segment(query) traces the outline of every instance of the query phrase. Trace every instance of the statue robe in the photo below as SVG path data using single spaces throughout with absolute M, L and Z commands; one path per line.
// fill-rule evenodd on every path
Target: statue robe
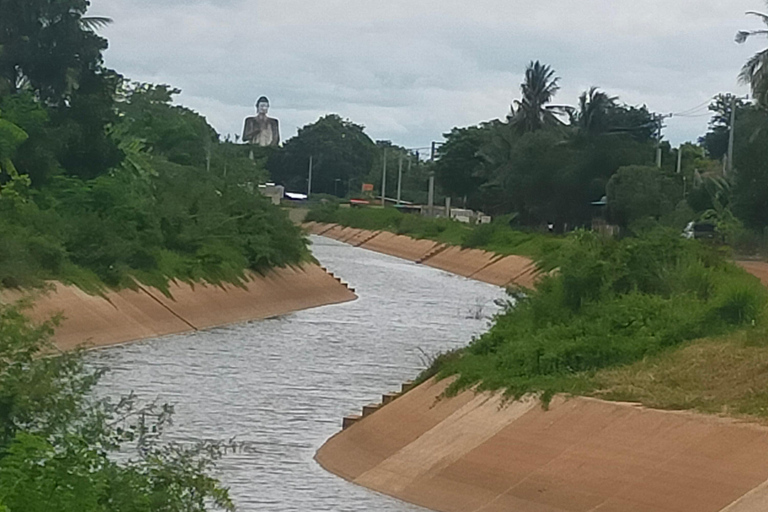
M 265 116 L 246 117 L 243 135 L 243 142 L 258 145 L 263 147 L 268 146 L 278 146 L 280 142 L 279 123 L 277 119 L 270 118 Z

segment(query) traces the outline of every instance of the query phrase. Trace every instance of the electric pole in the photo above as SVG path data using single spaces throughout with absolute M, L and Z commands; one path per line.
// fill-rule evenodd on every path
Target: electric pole
M 434 168 L 432 168 L 430 172 L 429 180 L 428 199 L 428 213 L 429 217 L 433 217 L 434 213 L 434 193 L 435 183 Z M 430 162 L 434 163 L 436 150 L 436 142 L 432 141 L 431 145 Z
M 309 198 L 312 189 L 312 185 L 313 163 L 313 156 L 311 155 L 309 159 L 309 164 L 308 185 L 308 189 L 307 197 Z
M 657 136 L 656 159 L 656 164 L 658 168 L 662 168 L 662 151 L 661 146 L 662 134 L 663 116 L 657 116 L 658 128 Z
M 733 167 L 734 147 L 735 121 L 737 102 L 737 97 L 734 95 L 731 102 L 731 109 L 730 122 L 727 163 L 725 175 L 727 176 L 732 174 L 734 166 Z
M 677 174 L 680 174 L 682 170 L 682 152 L 683 146 L 682 143 L 679 147 L 678 151 L 677 160 Z
M 397 194 L 397 205 L 401 205 L 402 176 L 403 172 L 403 156 L 401 152 L 399 159 L 398 179 Z
M 386 189 L 386 185 L 387 163 L 387 151 L 386 147 L 383 151 L 383 168 L 382 185 L 381 189 L 382 193 L 382 197 L 381 201 L 382 207 L 385 207 Z

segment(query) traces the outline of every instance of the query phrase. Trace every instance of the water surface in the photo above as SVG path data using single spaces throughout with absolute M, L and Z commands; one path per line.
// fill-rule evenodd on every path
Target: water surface
M 323 471 L 312 458 L 324 441 L 339 430 L 342 416 L 359 412 L 361 405 L 379 401 L 382 393 L 396 389 L 423 369 L 423 355 L 461 346 L 488 328 L 490 318 L 497 310 L 493 300 L 505 297 L 499 288 L 320 237 L 313 237 L 313 253 L 322 264 L 355 287 L 360 298 L 354 302 L 295 313 L 274 319 L 151 340 L 98 351 L 89 356 L 95 363 L 112 369 L 101 383 L 100 392 L 117 395 L 133 391 L 142 398 L 175 404 L 176 413 L 170 438 L 185 441 L 234 438 L 252 449 L 227 457 L 220 463 L 218 475 L 229 488 L 240 511 L 414 511 L 420 509 L 348 483 Z

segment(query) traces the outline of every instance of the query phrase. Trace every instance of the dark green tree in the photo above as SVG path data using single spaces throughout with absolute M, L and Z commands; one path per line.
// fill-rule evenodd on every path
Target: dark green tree
M 364 127 L 334 114 L 329 114 L 310 124 L 300 128 L 297 135 L 286 142 L 282 149 L 274 151 L 268 160 L 267 167 L 274 181 L 285 186 L 289 191 L 306 192 L 310 155 L 313 160 L 313 192 L 331 194 L 338 190 L 337 179 L 341 183 L 345 194 L 350 184 L 354 184 L 356 188 L 371 171 L 376 151 L 375 143 L 364 133 Z
M 595 135 L 604 133 L 613 127 L 609 124 L 611 120 L 610 115 L 616 107 L 616 103 L 617 97 L 611 97 L 607 94 L 596 87 L 592 87 L 583 93 L 579 99 L 579 107 L 575 115 L 575 123 L 581 133 L 589 135 Z
M 762 109 L 752 107 L 742 111 L 736 123 L 736 132 L 734 154 L 735 173 L 732 191 L 733 211 L 742 222 L 748 227 L 755 230 L 762 231 L 768 228 L 768 164 L 768 113 Z
M 455 198 L 467 198 L 469 207 L 483 209 L 480 193 L 480 188 L 486 181 L 481 170 L 485 160 L 480 152 L 482 147 L 488 142 L 492 132 L 498 122 L 492 122 L 465 128 L 454 128 L 451 132 L 444 135 L 446 142 L 438 148 L 437 160 L 434 166 L 437 182 L 445 193 Z
M 19 149 L 19 165 L 25 167 L 36 185 L 43 183 L 49 174 L 60 171 L 87 178 L 102 174 L 120 162 L 122 156 L 107 133 L 107 128 L 116 121 L 114 98 L 121 77 L 103 66 L 102 53 L 107 47 L 107 41 L 93 31 L 109 21 L 103 18 L 88 18 L 85 14 L 89 6 L 88 0 L 32 0 L 28 1 L 0 0 L 0 91 L 0 108 L 12 115 L 14 109 L 7 106 L 15 96 L 22 95 L 40 104 L 47 112 L 48 122 Z
M 716 160 L 721 160 L 727 153 L 733 101 L 736 101 L 736 116 L 739 117 L 741 111 L 745 109 L 748 105 L 742 98 L 734 98 L 734 95 L 729 93 L 722 93 L 717 95 L 709 106 L 712 116 L 709 123 L 709 130 L 705 135 L 699 138 L 699 142 L 705 149 L 709 157 Z
M 664 216 L 672 213 L 677 205 L 682 199 L 682 186 L 674 177 L 655 167 L 645 166 L 627 166 L 620 169 L 611 178 L 606 188 L 610 215 L 614 221 L 623 226 L 628 227 L 639 221 L 648 218 L 658 221 Z

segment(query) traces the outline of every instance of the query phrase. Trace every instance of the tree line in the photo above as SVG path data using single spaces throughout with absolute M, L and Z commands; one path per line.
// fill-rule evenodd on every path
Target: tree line
M 657 223 L 680 229 L 694 219 L 712 222 L 731 242 L 750 237 L 749 232 L 762 233 L 768 226 L 768 160 L 766 152 L 768 141 L 768 50 L 763 50 L 746 63 L 739 78 L 752 87 L 752 102 L 724 93 L 716 95 L 709 106 L 712 115 L 708 131 L 698 139 L 675 148 L 661 138 L 664 117 L 642 105 L 629 105 L 595 86 L 583 92 L 573 106 L 554 103 L 562 81 L 550 66 L 535 60 L 526 67 L 520 98 L 514 100 L 506 117 L 466 127 L 456 127 L 444 135 L 444 143 L 438 149 L 435 162 L 417 162 L 416 171 L 406 173 L 405 199 L 425 203 L 428 177 L 433 172 L 438 183 L 438 202 L 445 196 L 453 197 L 454 203 L 495 215 L 512 214 L 519 227 L 534 227 L 552 223 L 559 230 L 590 225 L 596 216 L 635 233 Z M 390 171 L 386 186 L 388 191 L 395 191 L 399 161 L 402 155 L 413 169 L 414 153 L 385 141 L 374 142 L 364 133 L 364 127 L 332 114 L 302 128 L 282 149 L 272 151 L 266 164 L 272 178 L 295 190 L 306 191 L 309 156 L 317 160 L 313 192 L 345 196 L 359 196 L 361 182 L 372 183 L 380 195 L 383 161 L 387 157 Z M 733 111 L 735 108 L 734 172 L 728 176 L 724 171 Z M 740 31 L 737 42 L 768 34 L 766 30 Z M 753 13 L 768 24 L 767 15 Z

